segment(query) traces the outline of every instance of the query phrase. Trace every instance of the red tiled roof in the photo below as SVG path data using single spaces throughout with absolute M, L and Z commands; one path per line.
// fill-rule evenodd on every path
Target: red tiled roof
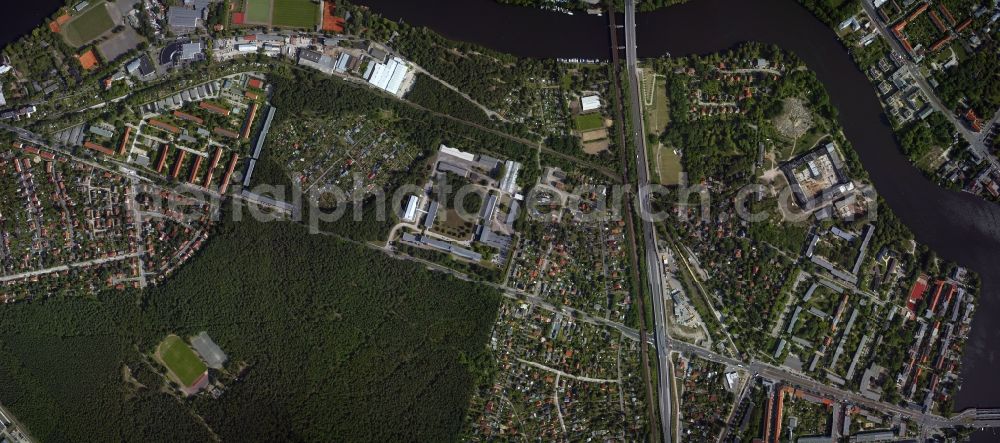
M 188 178 L 188 183 L 194 183 L 198 174 L 201 164 L 204 158 L 200 156 L 195 156 L 196 158 L 193 166 Z
M 176 161 L 172 169 L 171 174 L 171 178 L 176 179 L 180 171 L 181 166 L 182 166 L 186 156 L 187 152 L 183 150 L 180 150 Z
M 123 136 L 119 146 L 119 150 L 118 155 L 125 155 L 126 146 L 129 138 L 130 134 L 132 128 L 130 126 L 126 126 L 126 130 Z
M 157 173 L 161 173 L 164 166 L 170 149 L 169 145 L 164 144 L 161 150 L 160 157 L 157 163 L 156 170 Z
M 911 318 L 915 314 L 916 304 L 917 301 L 923 298 L 928 286 L 927 275 L 921 275 L 916 280 L 911 290 L 907 300 L 907 307 L 911 314 Z
M 256 114 L 257 108 L 257 104 L 253 103 L 248 111 L 246 120 L 245 120 L 241 135 L 243 139 L 248 139 L 253 123 Z
M 230 110 L 221 107 L 205 101 L 199 102 L 199 107 L 209 111 L 223 116 L 227 116 L 230 114 Z
M 148 122 L 149 125 L 162 129 L 175 134 L 180 132 L 179 128 L 156 119 L 150 119 Z
M 946 32 L 947 28 L 941 20 L 937 13 L 932 10 L 929 14 L 931 19 L 940 32 Z
M 236 166 L 239 157 L 237 153 L 232 153 L 231 158 L 222 182 L 220 189 L 220 194 L 225 194 L 228 188 L 231 178 Z
M 84 143 L 84 147 L 93 150 L 97 151 L 109 156 L 114 155 L 114 151 L 111 149 L 95 143 L 88 141 Z
M 950 43 L 953 37 L 951 35 L 947 35 L 942 38 L 936 42 L 929 48 L 932 53 L 937 51 L 947 44 Z
M 953 25 L 957 22 L 956 21 L 950 10 L 948 9 L 946 5 L 942 4 L 939 4 L 939 9 L 948 21 Z
M 199 125 L 203 123 L 203 119 L 198 117 L 181 111 L 175 110 L 173 113 L 173 115 L 181 119 L 193 122 L 199 124 Z
M 229 130 L 220 127 L 216 127 L 213 131 L 215 134 L 235 139 L 239 138 L 239 134 Z
M 222 153 L 222 149 L 217 147 L 215 152 L 211 161 L 203 183 L 203 186 L 207 188 L 211 185 L 213 178 L 215 170 L 221 158 Z

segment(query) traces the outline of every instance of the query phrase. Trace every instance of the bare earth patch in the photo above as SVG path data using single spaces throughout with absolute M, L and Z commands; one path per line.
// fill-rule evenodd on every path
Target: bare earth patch
M 603 151 L 609 150 L 609 141 L 606 137 L 605 139 L 598 140 L 590 142 L 584 142 L 583 147 L 584 152 L 591 155 L 595 155 Z
M 782 114 L 774 119 L 774 126 L 780 134 L 793 139 L 797 139 L 806 133 L 813 125 L 813 121 L 811 113 L 805 106 L 802 100 L 798 98 L 792 97 L 784 99 Z
M 608 134 L 606 129 L 599 129 L 583 132 L 580 134 L 583 143 L 587 143 L 607 138 Z

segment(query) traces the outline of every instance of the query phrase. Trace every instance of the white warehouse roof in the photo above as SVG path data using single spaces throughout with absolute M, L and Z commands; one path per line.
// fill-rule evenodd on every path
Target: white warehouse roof
M 469 153 L 441 144 L 439 151 L 442 153 L 470 162 L 474 161 L 476 155 Z
M 600 108 L 601 104 L 599 96 L 595 95 L 587 96 L 581 98 L 582 111 L 586 112 Z
M 509 160 L 505 162 L 505 172 L 499 187 L 502 192 L 509 194 L 513 194 L 515 190 L 518 173 L 521 167 L 520 163 Z
M 374 67 L 369 66 L 371 72 L 365 74 L 368 74 L 367 79 L 371 85 L 395 95 L 399 92 L 403 80 L 409 69 L 401 59 L 395 57 L 385 63 L 374 64 Z
M 418 197 L 414 195 L 411 195 L 407 203 L 404 213 L 403 217 L 403 221 L 410 222 L 415 221 L 416 212 L 416 208 L 418 200 Z

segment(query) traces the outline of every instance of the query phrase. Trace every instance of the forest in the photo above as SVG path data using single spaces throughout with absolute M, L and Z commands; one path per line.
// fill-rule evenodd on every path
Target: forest
M 680 147 L 685 153 L 683 160 L 684 169 L 692 182 L 698 182 L 706 178 L 713 178 L 725 181 L 748 174 L 752 169 L 755 159 L 753 152 L 756 148 L 754 142 L 757 138 L 756 131 L 739 120 L 710 121 L 706 119 L 682 125 L 677 125 L 664 133 L 664 145 Z
M 798 0 L 803 6 L 814 14 L 819 19 L 829 26 L 833 26 L 855 13 L 860 9 L 860 1 L 856 0 Z
M 165 285 L 140 294 L 105 294 L 94 298 L 62 297 L 7 306 L 0 323 L 6 332 L 0 340 L 0 399 L 40 441 L 205 441 L 215 437 L 230 441 L 293 440 L 326 440 L 332 435 L 344 440 L 387 441 L 413 440 L 449 441 L 457 436 L 477 376 L 490 371 L 474 367 L 485 347 L 501 299 L 494 289 L 435 274 L 411 263 L 397 261 L 364 247 L 321 235 L 309 235 L 305 227 L 285 222 L 260 223 L 245 215 L 242 222 L 223 221 L 209 244 Z M 158 390 L 161 381 L 144 357 L 166 333 L 190 335 L 207 330 L 234 362 L 246 362 L 248 370 L 218 398 L 177 399 Z M 125 367 L 130 368 L 137 383 L 125 382 Z
M 899 131 L 899 138 L 903 151 L 911 160 L 916 161 L 920 160 L 935 147 L 945 149 L 950 146 L 954 139 L 953 137 L 954 127 L 942 114 L 935 112 L 930 115 L 924 120 L 913 121 Z
M 939 82 L 938 91 L 942 99 L 948 106 L 960 111 L 965 110 L 958 107 L 963 98 L 971 108 L 975 110 L 980 117 L 988 119 L 1000 105 L 1000 59 L 997 55 L 995 44 L 990 44 L 956 66 L 943 71 L 943 75 L 935 76 Z
M 425 74 L 418 74 L 416 82 L 405 98 L 410 101 L 434 111 L 440 112 L 464 120 L 483 125 L 489 126 L 491 122 L 482 109 L 463 97 L 460 93 L 448 88 Z

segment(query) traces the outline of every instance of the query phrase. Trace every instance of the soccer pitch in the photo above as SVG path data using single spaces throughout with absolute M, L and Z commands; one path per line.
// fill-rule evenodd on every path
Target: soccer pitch
M 246 20 L 248 23 L 263 24 L 268 24 L 271 16 L 271 0 L 246 0 Z
M 175 335 L 169 335 L 158 347 L 156 353 L 159 359 L 177 378 L 185 387 L 189 387 L 197 381 L 203 373 L 207 370 L 207 366 L 181 338 Z
M 79 47 L 90 42 L 115 26 L 114 22 L 109 14 L 106 4 L 102 2 L 92 7 L 63 26 L 63 34 L 66 39 L 67 43 L 74 47 Z
M 575 118 L 575 122 L 577 130 L 583 132 L 596 129 L 599 129 L 603 127 L 603 117 L 598 113 L 592 113 L 580 115 Z
M 319 13 L 319 5 L 311 0 L 273 0 L 273 14 L 271 18 L 271 25 L 281 27 L 303 28 L 312 29 L 316 27 L 318 23 Z

